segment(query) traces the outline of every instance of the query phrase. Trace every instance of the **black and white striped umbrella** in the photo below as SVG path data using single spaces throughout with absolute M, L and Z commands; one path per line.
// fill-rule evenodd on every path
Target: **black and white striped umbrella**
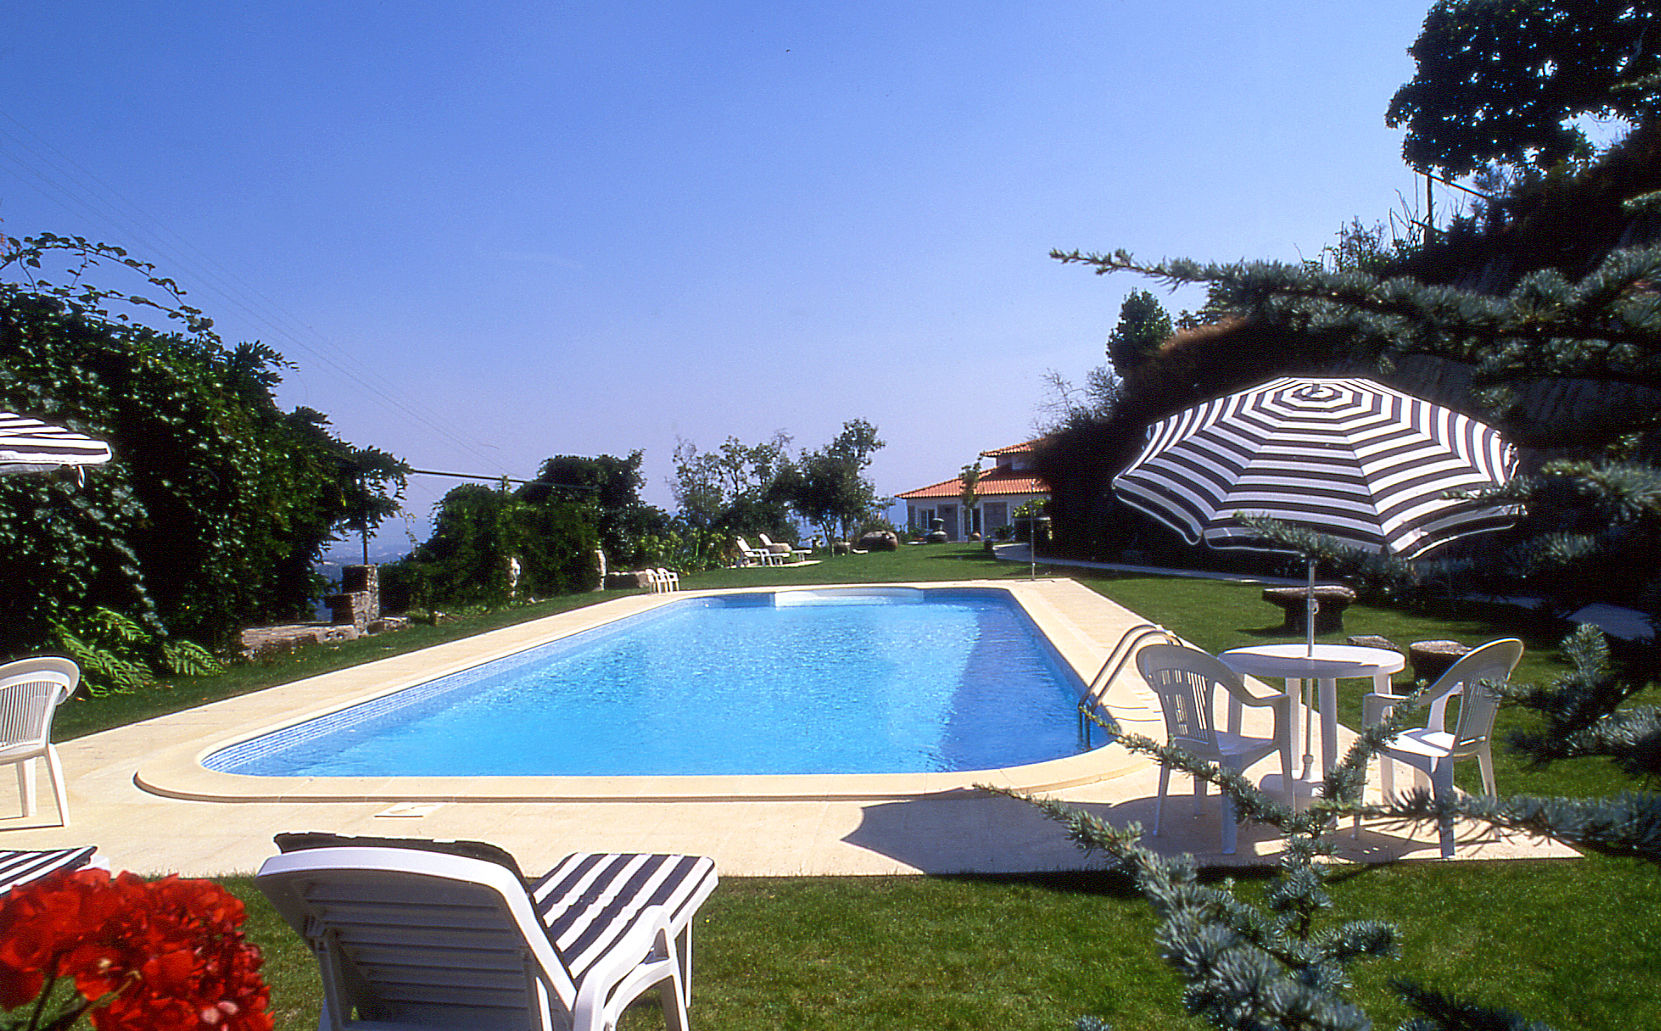
M 0 411 L 0 475 L 33 472 L 43 472 L 66 466 L 81 467 L 109 462 L 111 455 L 110 447 L 105 443 L 77 432 L 14 413 Z
M 1516 468 L 1515 450 L 1492 427 L 1465 415 L 1363 378 L 1281 378 L 1186 409 L 1149 427 L 1144 452 L 1112 481 L 1118 497 L 1174 528 L 1191 543 L 1205 542 L 1216 547 L 1264 547 L 1249 529 L 1235 521 L 1237 515 L 1262 514 L 1336 537 L 1361 548 L 1415 558 L 1460 536 L 1507 526 L 1517 514 L 1514 506 L 1483 506 L 1442 497 L 1448 491 L 1497 486 L 1507 481 Z

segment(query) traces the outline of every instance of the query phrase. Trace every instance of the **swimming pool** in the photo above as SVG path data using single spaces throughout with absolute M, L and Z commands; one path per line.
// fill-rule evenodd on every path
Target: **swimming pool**
M 1075 703 L 1083 685 L 1007 592 L 993 589 L 845 588 L 728 594 L 685 599 L 216 750 L 201 761 L 211 771 L 269 777 L 582 776 L 844 774 L 982 770 L 1039 763 L 1080 753 Z

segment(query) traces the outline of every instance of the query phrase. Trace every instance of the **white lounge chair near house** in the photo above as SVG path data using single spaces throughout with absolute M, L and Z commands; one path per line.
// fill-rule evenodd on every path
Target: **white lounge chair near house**
M 67 826 L 70 819 L 67 789 L 57 751 L 50 741 L 51 723 L 57 707 L 72 695 L 80 679 L 80 670 L 73 661 L 65 658 L 47 656 L 22 659 L 0 666 L 0 765 L 16 765 L 23 816 L 32 816 L 36 810 L 35 759 L 45 762 L 56 802 L 60 823 Z
M 319 1031 L 428 1027 L 514 1027 L 592 1031 L 612 1028 L 628 1003 L 656 987 L 668 1027 L 685 1031 L 689 998 L 692 918 L 717 883 L 713 862 L 705 857 L 625 854 L 570 855 L 545 876 L 527 883 L 510 857 L 479 843 L 401 842 L 364 845 L 326 835 L 301 835 L 310 840 L 280 842 L 291 850 L 266 861 L 255 882 L 313 951 L 322 972 L 324 995 Z
M 1460 658 L 1425 693 L 1430 710 L 1424 727 L 1407 730 L 1379 749 L 1381 785 L 1386 798 L 1394 794 L 1393 762 L 1401 762 L 1429 779 L 1436 800 L 1452 799 L 1454 793 L 1453 774 L 1457 760 L 1474 757 L 1478 760 L 1484 794 L 1496 794 L 1490 740 L 1500 698 L 1485 683 L 1505 684 L 1521 658 L 1525 647 L 1519 639 L 1500 639 L 1480 646 Z M 1363 697 L 1363 723 L 1370 726 L 1381 721 L 1404 697 L 1373 692 Z M 1439 845 L 1442 858 L 1451 858 L 1455 850 L 1452 817 L 1439 821 Z M 1458 716 L 1453 733 L 1446 732 L 1446 705 L 1456 696 L 1459 700 Z
M 1240 677 L 1208 653 L 1180 645 L 1148 644 L 1135 654 L 1138 670 L 1160 699 L 1169 743 L 1239 773 L 1265 757 L 1280 752 L 1282 785 L 1293 785 L 1291 700 L 1286 694 L 1258 695 L 1247 688 Z M 1240 734 L 1239 721 L 1243 706 L 1268 708 L 1273 716 L 1272 732 L 1267 738 Z M 1230 797 L 1222 792 L 1221 853 L 1235 854 L 1237 838 L 1235 808 Z M 1161 762 L 1153 834 L 1158 836 L 1171 767 Z M 1229 698 L 1228 730 L 1218 729 L 1214 696 L 1220 687 Z M 1199 813 L 1207 782 L 1194 777 L 1195 814 Z
M 773 554 L 784 556 L 783 562 L 793 563 L 805 561 L 812 553 L 812 548 L 799 548 L 787 543 L 780 543 L 772 541 L 765 533 L 758 533 L 758 538 L 765 549 Z
M 741 559 L 740 565 L 782 565 L 787 556 L 773 552 L 765 548 L 754 548 L 742 537 L 734 537 L 735 543 L 739 550 Z

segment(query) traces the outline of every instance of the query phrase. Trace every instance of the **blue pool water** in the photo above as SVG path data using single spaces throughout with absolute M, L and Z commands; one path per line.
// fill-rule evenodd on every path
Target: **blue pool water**
M 225 772 L 279 776 L 793 774 L 961 771 L 1030 764 L 1080 752 L 1075 709 L 1081 685 L 1007 593 L 987 590 L 855 589 L 730 595 L 681 601 L 219 751 L 203 764 Z

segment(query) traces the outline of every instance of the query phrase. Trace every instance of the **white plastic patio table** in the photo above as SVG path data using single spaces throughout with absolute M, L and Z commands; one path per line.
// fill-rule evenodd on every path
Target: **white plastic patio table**
M 1329 772 L 1337 761 L 1336 683 L 1338 679 L 1371 678 L 1376 692 L 1391 695 L 1390 675 L 1405 668 L 1405 657 L 1391 650 L 1347 645 L 1315 644 L 1311 653 L 1308 644 L 1302 642 L 1242 647 L 1219 653 L 1218 659 L 1230 669 L 1243 675 L 1282 678 L 1286 683 L 1286 691 L 1293 699 L 1293 742 L 1295 755 L 1301 726 L 1302 684 L 1303 680 L 1315 680 L 1318 685 L 1321 722 L 1322 772 Z

